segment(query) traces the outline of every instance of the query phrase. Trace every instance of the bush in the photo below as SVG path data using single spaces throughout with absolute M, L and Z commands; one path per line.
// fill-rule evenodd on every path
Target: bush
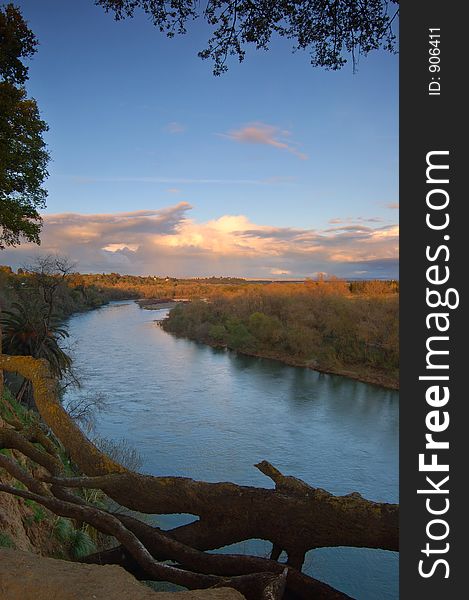
M 392 293 L 390 282 L 372 282 L 366 285 L 357 286 L 353 293 L 341 281 L 311 282 L 297 287 L 274 284 L 256 287 L 246 287 L 244 292 L 231 297 L 223 296 L 217 297 L 206 303 L 196 302 L 176 307 L 162 324 L 165 330 L 194 339 L 224 344 L 233 349 L 248 352 L 263 353 L 267 356 L 282 357 L 290 361 L 337 370 L 345 369 L 367 374 L 370 369 L 397 382 L 399 355 L 398 295 Z
M 227 333 L 226 328 L 221 324 L 214 324 L 209 327 L 208 334 L 211 340 L 217 343 L 226 343 Z
M 256 341 L 253 335 L 249 331 L 245 324 L 236 319 L 232 319 L 227 322 L 228 336 L 227 341 L 230 348 L 237 350 L 253 351 L 256 347 Z
M 264 344 L 275 344 L 280 340 L 282 333 L 282 324 L 278 318 L 269 316 L 261 312 L 256 312 L 250 315 L 248 323 L 249 330 L 255 338 Z

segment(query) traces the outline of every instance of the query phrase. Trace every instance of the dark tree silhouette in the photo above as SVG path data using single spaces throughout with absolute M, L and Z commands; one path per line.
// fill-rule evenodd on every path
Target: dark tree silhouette
M 54 316 L 48 318 L 46 306 L 26 306 L 20 303 L 14 303 L 11 311 L 3 311 L 0 317 L 0 321 L 3 331 L 3 347 L 5 352 L 12 355 L 31 356 L 37 358 L 43 358 L 48 361 L 51 371 L 55 377 L 59 378 L 63 376 L 65 372 L 71 368 L 71 359 L 58 344 L 61 339 L 68 337 L 67 331 Z
M 49 158 L 42 135 L 48 128 L 46 123 L 40 118 L 36 101 L 27 97 L 24 84 L 28 77 L 28 68 L 23 64 L 23 60 L 31 57 L 36 51 L 37 41 L 24 20 L 18 8 L 10 4 L 0 9 L 0 248 L 18 245 L 22 238 L 38 244 L 41 225 L 41 218 L 37 209 L 44 208 L 47 191 L 41 186 L 48 174 L 46 169 Z
M 65 284 L 67 276 L 73 271 L 74 264 L 65 257 L 48 255 L 39 257 L 31 264 L 24 268 L 27 277 L 20 287 L 18 301 L 13 303 L 10 310 L 4 310 L 0 315 L 0 337 L 3 343 L 3 351 L 8 354 L 29 356 L 46 359 L 55 378 L 63 384 L 65 375 L 72 382 L 78 383 L 72 369 L 72 360 L 60 345 L 60 341 L 68 337 L 68 333 L 58 312 L 60 301 L 57 296 L 60 290 Z M 33 403 L 31 386 L 29 381 L 25 379 L 16 397 L 32 407 Z
M 113 12 L 116 20 L 132 17 L 136 9 L 142 9 L 152 20 L 155 26 L 169 37 L 186 33 L 188 22 L 201 18 L 207 22 L 211 32 L 206 48 L 199 52 L 199 56 L 204 59 L 211 58 L 214 63 L 214 74 L 219 75 L 227 70 L 227 60 L 229 56 L 236 56 L 240 62 L 244 59 L 247 45 L 252 44 L 258 49 L 268 50 L 273 34 L 293 40 L 293 50 L 304 50 L 309 52 L 311 65 L 334 70 L 340 69 L 347 61 L 346 54 L 350 56 L 355 67 L 357 58 L 379 48 L 394 52 L 396 44 L 396 37 L 392 27 L 398 13 L 398 0 L 369 0 L 365 2 L 358 0 L 207 0 L 205 7 L 197 0 L 95 0 L 95 4 L 102 6 L 108 12 Z

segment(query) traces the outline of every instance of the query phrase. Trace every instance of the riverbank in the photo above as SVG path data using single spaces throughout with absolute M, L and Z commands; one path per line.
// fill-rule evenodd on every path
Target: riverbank
M 277 295 L 266 292 L 262 295 L 226 299 L 216 299 L 210 303 L 196 302 L 174 307 L 161 325 L 167 332 L 215 347 L 226 348 L 245 355 L 276 360 L 291 366 L 308 368 L 320 372 L 339 375 L 391 389 L 399 390 L 398 302 L 398 298 L 355 298 L 352 303 L 349 297 L 314 295 Z
M 86 277 L 80 274 L 69 272 L 71 265 L 64 260 L 52 257 L 44 257 L 28 271 L 20 270 L 16 274 L 10 267 L 0 266 L 0 310 L 18 312 L 18 307 L 22 307 L 28 315 L 33 315 L 32 307 L 34 307 L 39 322 L 44 322 L 44 314 L 49 321 L 52 315 L 54 320 L 62 322 L 74 314 L 88 311 L 105 305 L 112 301 L 127 300 L 134 300 L 139 297 L 136 290 L 99 286 L 87 282 Z
M 212 348 L 225 349 L 240 355 L 271 360 L 279 362 L 286 365 L 298 368 L 304 368 L 321 373 L 346 377 L 364 383 L 375 385 L 385 389 L 399 391 L 399 380 L 377 371 L 361 369 L 353 369 L 344 367 L 338 368 L 325 368 L 307 361 L 296 359 L 292 357 L 280 355 L 274 352 L 256 352 L 240 350 L 236 350 L 227 346 L 227 344 L 222 344 L 207 340 L 203 341 L 199 339 L 169 332 L 176 337 L 187 339 L 212 347 Z M 157 322 L 160 326 L 167 331 L 164 326 L 165 319 Z
M 68 389 L 64 404 L 89 390 L 107 396 L 108 404 L 97 420 L 96 435 L 116 440 L 126 438 L 142 457 L 142 471 L 153 475 L 186 477 L 211 482 L 232 481 L 238 484 L 265 487 L 271 485 L 253 465 L 264 459 L 291 475 L 340 495 L 356 491 L 373 500 L 393 503 L 397 501 L 397 435 L 398 397 L 396 392 L 372 385 L 361 384 L 345 377 L 321 376 L 310 368 L 293 369 L 277 361 L 259 359 L 219 350 L 168 334 L 152 320 L 164 317 L 168 310 L 148 312 L 130 303 L 113 303 L 102 309 L 74 316 L 69 321 L 70 338 L 75 341 L 75 360 L 85 383 L 81 391 Z M 397 557 L 394 553 L 379 551 L 357 553 L 355 549 L 333 548 L 314 551 L 314 562 L 310 559 L 304 571 L 362 600 L 396 599 Z M 254 541 L 236 547 L 231 552 L 264 555 L 271 551 L 268 543 Z M 186 516 L 158 517 L 159 527 L 167 529 L 187 524 Z
M 140 299 L 134 301 L 141 309 L 149 310 L 153 310 L 172 309 L 177 305 L 178 301 L 170 299 L 153 299 L 155 298 L 147 299 Z

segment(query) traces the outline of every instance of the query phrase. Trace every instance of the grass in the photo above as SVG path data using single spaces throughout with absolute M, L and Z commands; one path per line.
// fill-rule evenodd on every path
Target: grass
M 38 414 L 31 410 L 29 410 L 17 401 L 9 389 L 4 385 L 3 398 L 4 402 L 0 397 L 0 416 L 6 419 L 16 419 L 20 421 L 22 425 L 26 428 L 40 423 L 40 418 Z M 53 442 L 57 445 L 57 456 L 64 466 L 64 474 L 67 476 L 74 476 L 76 473 L 64 449 L 58 441 Z M 0 452 L 7 456 L 11 456 L 6 449 L 2 449 Z M 35 442 L 35 446 L 42 449 L 41 444 Z
M 61 555 L 77 559 L 96 551 L 99 533 L 86 523 L 77 528 L 72 520 L 60 517 L 56 517 L 53 523 L 52 534 L 63 546 L 63 550 L 57 550 Z M 40 423 L 40 417 L 33 411 L 27 409 L 15 399 L 9 389 L 5 386 L 3 395 L 0 399 L 0 416 L 6 419 L 19 421 L 26 428 Z M 41 523 L 51 518 L 43 507 L 31 499 L 25 499 L 24 504 L 32 511 L 23 518 L 23 524 L 28 527 Z M 58 440 L 54 441 L 56 447 L 58 459 L 63 463 L 65 476 L 75 476 L 77 473 L 65 450 Z M 106 507 L 105 495 L 99 490 L 85 490 L 83 496 L 86 501 L 102 509 Z M 15 547 L 13 540 L 8 534 L 0 532 L 0 547 Z M 12 457 L 11 449 L 0 449 L 1 454 Z M 16 482 L 14 486 L 18 489 L 26 489 L 22 483 Z M 39 443 L 38 447 L 43 449 Z
M 68 547 L 71 556 L 76 559 L 80 558 L 96 551 L 96 547 L 95 543 L 84 529 L 75 529 L 72 521 L 66 518 L 58 517 L 54 525 L 53 533 L 58 540 Z
M 16 547 L 13 541 L 9 535 L 5 533 L 1 532 L 0 533 L 0 547 L 7 548 L 14 548 Z
M 73 531 L 72 535 L 69 541 L 70 547 L 70 552 L 72 557 L 77 559 L 97 551 L 96 550 L 96 546 L 94 542 L 86 532 L 81 529 Z
M 53 533 L 58 540 L 62 542 L 68 541 L 71 535 L 74 528 L 72 523 L 68 518 L 58 517 L 54 524 Z
M 3 396 L 4 402 L 0 402 L 0 416 L 6 419 L 16 418 L 25 426 L 29 426 L 37 421 L 36 415 L 19 403 L 8 388 L 4 386 Z

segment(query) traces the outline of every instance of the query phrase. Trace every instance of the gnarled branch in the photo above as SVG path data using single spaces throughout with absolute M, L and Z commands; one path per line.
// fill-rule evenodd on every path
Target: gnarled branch
M 197 586 L 214 585 L 222 581 L 224 585 L 257 591 L 256 600 L 269 589 L 272 598 L 280 595 L 284 582 L 287 592 L 302 598 L 346 598 L 343 594 L 299 572 L 307 551 L 318 547 L 349 546 L 398 550 L 398 505 L 366 501 L 358 492 L 339 497 L 319 488 L 315 488 L 296 478 L 284 475 L 270 463 L 264 461 L 255 466 L 275 483 L 275 489 L 242 486 L 227 482 L 209 483 L 182 477 L 157 477 L 131 472 L 107 456 L 90 442 L 61 406 L 56 395 L 56 386 L 45 361 L 27 357 L 0 355 L 0 369 L 18 372 L 32 382 L 36 405 L 43 419 L 65 446 L 71 457 L 85 476 L 70 478 L 64 476 L 55 456 L 49 452 L 42 452 L 13 429 L 0 429 L 0 446 L 16 448 L 46 468 L 51 475 L 43 478 L 54 496 L 38 495 L 38 501 L 59 514 L 86 521 L 102 531 L 113 534 L 125 547 L 104 555 L 94 556 L 95 560 L 120 560 L 138 565 L 137 570 L 158 578 L 164 578 L 189 587 L 197 580 Z M 153 514 L 189 513 L 200 518 L 191 524 L 163 532 L 127 517 L 113 515 L 84 505 L 83 501 L 66 489 L 85 488 L 100 489 L 116 502 L 133 510 Z M 285 566 L 275 560 L 260 559 L 255 557 L 223 557 L 202 552 L 250 539 L 265 539 L 273 543 L 272 558 L 279 558 L 282 549 L 288 554 L 288 571 L 284 573 Z M 155 556 L 163 560 L 174 560 L 181 568 L 170 572 L 154 560 Z M 29 495 L 40 490 L 34 486 Z

